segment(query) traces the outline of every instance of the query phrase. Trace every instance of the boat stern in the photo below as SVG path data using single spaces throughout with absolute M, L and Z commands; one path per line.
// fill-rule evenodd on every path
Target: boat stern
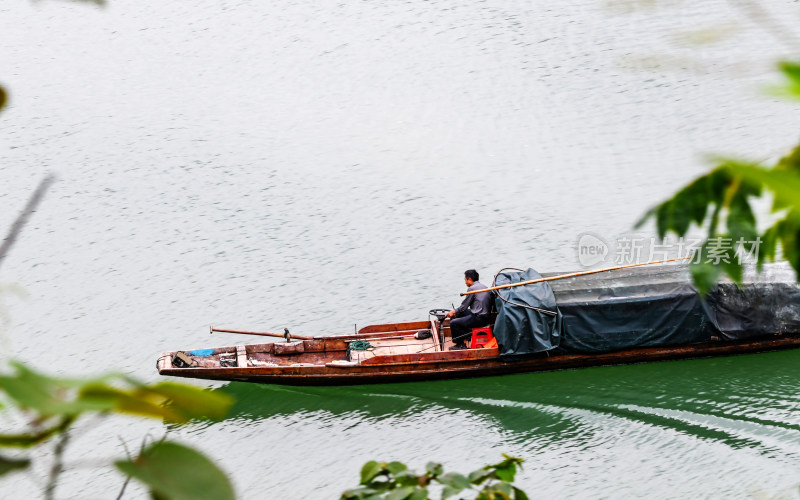
M 161 375 L 164 370 L 168 370 L 173 368 L 172 360 L 176 353 L 175 351 L 171 351 L 167 352 L 162 352 L 158 357 L 156 365 L 157 370 Z

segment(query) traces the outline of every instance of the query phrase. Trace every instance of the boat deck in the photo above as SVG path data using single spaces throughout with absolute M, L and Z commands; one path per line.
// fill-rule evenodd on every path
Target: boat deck
M 434 337 L 419 340 L 412 337 L 405 337 L 401 338 L 380 340 L 369 340 L 370 349 L 361 351 L 355 350 L 350 350 L 350 361 L 360 363 L 368 359 L 378 356 L 387 356 L 405 354 L 410 354 L 432 352 L 439 352 L 442 350 Z M 444 350 L 448 350 L 453 344 L 450 338 L 447 336 L 444 346 Z

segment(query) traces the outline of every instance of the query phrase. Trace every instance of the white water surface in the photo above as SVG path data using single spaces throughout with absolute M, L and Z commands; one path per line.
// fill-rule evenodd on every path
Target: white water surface
M 424 319 L 427 310 L 457 301 L 465 268 L 477 268 L 485 284 L 500 267 L 533 267 L 540 271 L 576 271 L 578 236 L 587 231 L 608 238 L 628 232 L 647 209 L 707 169 L 709 153 L 772 159 L 797 141 L 798 106 L 767 95 L 763 88 L 777 81 L 773 64 L 793 49 L 758 25 L 737 2 L 717 0 L 680 4 L 589 0 L 555 3 L 480 1 L 283 2 L 111 0 L 106 8 L 67 2 L 4 2 L 0 7 L 0 80 L 12 99 L 0 117 L 0 227 L 8 228 L 40 179 L 51 171 L 59 177 L 0 270 L 3 353 L 59 375 L 118 370 L 146 380 L 156 380 L 155 359 L 160 350 L 208 347 L 248 341 L 231 335 L 208 336 L 208 325 L 312 334 L 344 333 L 366 324 Z M 737 413 L 772 416 L 730 431 L 731 420 L 628 395 L 653 389 L 625 383 L 659 368 L 631 367 L 609 382 L 609 407 L 574 407 L 567 392 L 547 401 L 538 400 L 547 384 L 581 390 L 602 370 L 433 384 L 337 390 L 232 387 L 252 408 L 223 422 L 174 430 L 176 435 L 221 461 L 242 498 L 333 498 L 356 482 L 358 468 L 368 459 L 401 459 L 418 468 L 431 458 L 463 471 L 496 461 L 503 451 L 529 459 L 519 482 L 537 498 L 652 498 L 781 496 L 798 482 L 798 394 L 791 383 L 769 400 L 716 401 L 706 409 L 731 403 Z M 161 423 L 114 419 L 85 427 L 68 452 L 68 462 L 121 456 L 120 436 L 134 449 L 144 435 L 164 433 Z M 64 475 L 58 498 L 113 498 L 123 479 L 114 470 L 73 467 Z M 776 21 L 796 27 L 800 12 L 797 2 L 778 0 L 762 5 Z M 39 489 L 28 475 L 17 475 L 0 482 L 5 497 L 28 497 Z M 686 38 L 708 29 L 737 34 L 712 44 L 691 45 Z M 146 492 L 133 486 L 127 497 L 143 498 Z M 753 388 L 729 387 L 731 398 Z M 713 437 L 686 429 L 715 428 Z

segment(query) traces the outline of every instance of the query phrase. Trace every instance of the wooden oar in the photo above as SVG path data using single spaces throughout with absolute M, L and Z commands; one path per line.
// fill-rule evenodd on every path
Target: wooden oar
M 248 335 L 265 336 L 281 338 L 285 338 L 285 334 L 280 333 L 264 332 L 244 331 L 240 330 L 224 329 L 214 328 L 212 324 L 210 327 L 210 333 L 212 334 L 216 332 L 242 334 Z M 305 340 L 314 340 L 315 337 L 290 334 L 290 338 L 294 339 Z
M 462 296 L 508 288 L 513 287 L 526 285 L 541 282 L 550 281 L 567 278 L 621 269 L 647 265 L 671 262 L 675 261 L 692 259 L 691 255 L 690 257 L 667 259 L 665 260 L 611 267 L 572 273 L 556 276 L 503 285 L 501 285 L 484 289 L 465 292 L 460 294 Z

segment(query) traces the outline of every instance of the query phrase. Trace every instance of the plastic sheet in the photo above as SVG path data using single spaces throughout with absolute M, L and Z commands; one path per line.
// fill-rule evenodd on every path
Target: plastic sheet
M 726 340 L 732 340 L 749 338 L 778 333 L 794 333 L 800 331 L 800 288 L 795 281 L 795 271 L 786 263 L 767 265 L 761 274 L 756 274 L 752 268 L 745 273 L 742 288 L 729 281 L 720 282 L 716 288 L 709 292 L 706 301 L 709 316 L 720 331 L 720 335 Z
M 687 266 L 648 266 L 606 272 L 552 281 L 558 307 L 563 314 L 564 334 L 561 345 L 564 351 L 577 353 L 600 353 L 638 347 L 683 345 L 710 341 L 718 332 L 690 279 Z
M 639 347 L 687 345 L 717 340 L 730 341 L 775 334 L 800 332 L 800 288 L 795 281 L 794 271 L 786 263 L 766 265 L 761 275 L 748 268 L 741 288 L 728 280 L 723 280 L 703 299 L 693 286 L 687 265 L 657 265 L 609 271 L 500 290 L 496 301 L 498 313 L 495 331 L 503 356 L 520 355 L 558 348 L 560 352 L 583 353 L 600 353 Z M 497 276 L 497 284 L 526 281 L 539 276 L 533 269 L 523 272 L 504 272 Z M 501 300 L 501 297 L 526 306 L 559 311 L 555 317 Z
M 498 341 L 501 356 L 524 355 L 553 349 L 559 345 L 561 337 L 561 316 L 556 307 L 556 299 L 550 286 L 547 282 L 496 290 L 495 298 L 498 314 L 494 327 L 494 334 Z M 537 279 L 541 277 L 535 270 L 529 268 L 527 271 L 515 270 L 505 270 L 497 275 L 494 285 L 501 285 Z

